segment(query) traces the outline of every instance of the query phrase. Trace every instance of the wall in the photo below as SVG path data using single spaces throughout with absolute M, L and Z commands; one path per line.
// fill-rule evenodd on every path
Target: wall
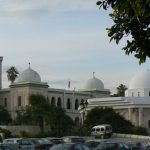
M 24 131 L 32 133 L 32 135 L 35 135 L 39 133 L 40 132 L 40 128 L 37 126 L 27 126 L 23 125 L 19 126 L 20 125 L 16 126 L 11 126 L 13 125 L 9 126 L 2 126 L 1 124 L 0 128 L 3 128 L 9 130 L 12 134 L 13 135 L 18 135 L 20 131 Z

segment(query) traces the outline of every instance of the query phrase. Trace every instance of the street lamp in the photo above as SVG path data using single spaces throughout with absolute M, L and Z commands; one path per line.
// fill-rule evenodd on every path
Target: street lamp
M 85 119 L 86 113 L 86 109 L 88 105 L 88 103 L 86 99 L 85 101 L 82 99 L 78 109 L 80 111 L 81 117 L 81 124 L 83 125 Z

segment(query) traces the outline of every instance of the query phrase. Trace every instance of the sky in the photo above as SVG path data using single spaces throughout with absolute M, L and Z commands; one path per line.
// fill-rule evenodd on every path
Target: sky
M 3 71 L 2 78 L 2 87 L 7 88 L 10 84 L 7 79 L 6 71 L 10 66 L 14 66 L 18 69 L 19 73 L 28 68 L 28 64 L 30 61 L 31 68 L 39 73 L 43 82 L 47 82 L 51 88 L 62 88 L 66 89 L 68 84 L 69 79 L 71 84 L 71 89 L 84 89 L 85 84 L 88 79 L 92 78 L 94 71 L 95 73 L 95 77 L 99 79 L 103 82 L 106 89 L 110 89 L 113 93 L 118 85 L 122 83 L 128 87 L 129 82 L 133 76 L 148 69 L 150 64 L 148 58 L 145 64 L 139 65 L 137 60 L 133 55 L 129 56 L 125 55 L 123 50 L 121 50 L 125 44 L 125 40 L 122 40 L 117 46 L 115 42 L 111 42 L 107 34 L 106 28 L 111 26 L 113 23 L 108 15 L 110 11 L 99 10 L 95 0 L 77 0 L 73 1 L 69 0 L 0 0 L 0 56 L 3 56 L 2 71 Z

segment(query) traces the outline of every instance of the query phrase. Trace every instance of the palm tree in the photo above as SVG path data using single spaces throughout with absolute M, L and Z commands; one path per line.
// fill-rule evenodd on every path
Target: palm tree
M 18 76 L 19 72 L 17 70 L 14 66 L 12 66 L 6 71 L 8 80 L 9 82 L 10 80 L 12 84 Z
M 124 96 L 125 94 L 125 90 L 126 92 L 127 88 L 125 85 L 121 84 L 116 88 L 117 90 L 117 95 L 120 96 Z

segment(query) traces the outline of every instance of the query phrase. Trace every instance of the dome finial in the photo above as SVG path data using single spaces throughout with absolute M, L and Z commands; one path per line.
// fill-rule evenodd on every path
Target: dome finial
M 29 63 L 29 69 L 30 67 L 30 61 Z
M 93 79 L 95 76 L 95 72 L 93 72 Z

